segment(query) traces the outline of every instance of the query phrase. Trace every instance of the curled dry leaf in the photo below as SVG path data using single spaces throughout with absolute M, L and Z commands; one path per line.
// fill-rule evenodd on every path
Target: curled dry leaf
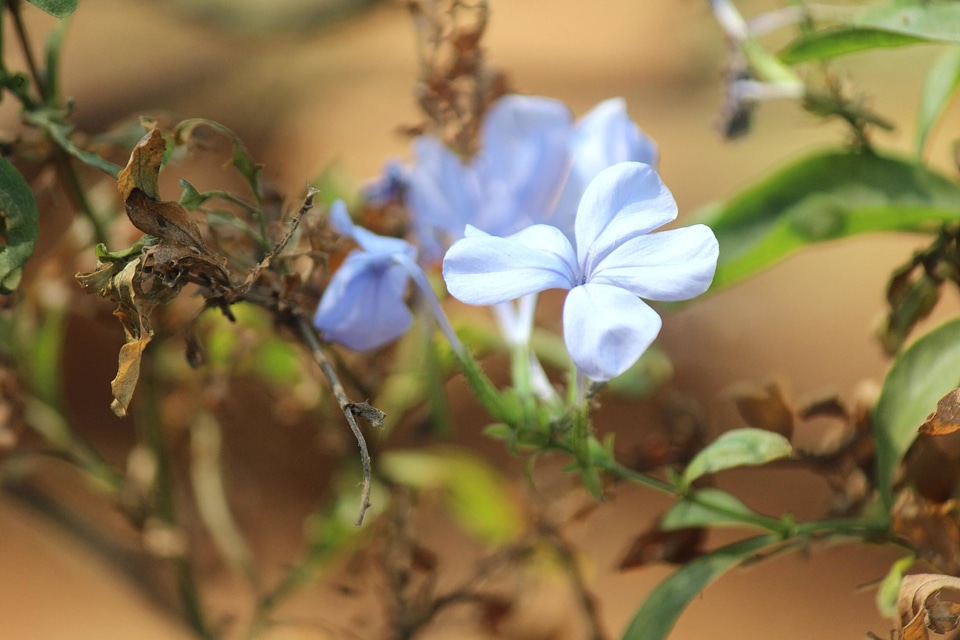
M 706 529 L 702 527 L 688 527 L 665 532 L 658 528 L 652 528 L 642 532 L 635 537 L 630 547 L 621 560 L 618 567 L 622 571 L 638 568 L 659 562 L 678 564 L 684 564 L 702 555 L 704 543 L 706 539 Z
M 99 261 L 96 270 L 90 273 L 76 275 L 84 291 L 117 301 L 119 307 L 113 312 L 124 328 L 125 342 L 120 352 L 117 375 L 110 384 L 114 399 L 110 407 L 119 418 L 125 416 L 139 377 L 141 357 L 144 349 L 154 335 L 149 320 L 149 313 L 157 302 L 146 299 L 138 285 L 140 260 L 116 261 L 108 259 Z
M 902 640 L 928 640 L 927 628 L 941 635 L 957 628 L 960 617 L 960 578 L 935 574 L 919 574 L 905 576 L 901 584 L 898 599 L 898 610 L 901 636 Z
M 913 491 L 905 490 L 900 492 L 892 511 L 892 533 L 906 541 L 908 545 L 917 555 L 945 573 L 960 574 L 960 506 L 953 499 L 942 502 L 936 502 L 922 498 Z
M 794 411 L 786 399 L 778 383 L 772 382 L 764 386 L 746 385 L 739 386 L 732 391 L 734 401 L 740 414 L 749 426 L 777 433 L 791 440 L 794 427 Z
M 158 178 L 166 143 L 161 133 L 154 128 L 144 136 L 132 151 L 127 166 L 118 174 L 118 188 L 122 198 L 125 202 L 134 189 L 139 189 L 149 198 L 156 200 L 160 198 Z
M 920 433 L 928 435 L 938 436 L 952 433 L 960 429 L 960 388 L 951 391 L 938 401 L 936 411 L 928 416 L 925 422 L 919 428 Z
M 158 201 L 148 196 L 144 190 L 134 187 L 124 201 L 127 215 L 135 227 L 166 242 L 189 247 L 203 253 L 209 253 L 202 239 L 199 226 L 185 208 L 178 203 L 170 201 Z

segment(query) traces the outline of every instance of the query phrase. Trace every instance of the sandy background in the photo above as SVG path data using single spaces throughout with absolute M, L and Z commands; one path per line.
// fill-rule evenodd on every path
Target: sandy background
M 166 111 L 180 117 L 204 116 L 235 129 L 266 165 L 266 176 L 294 190 L 332 161 L 358 180 L 374 175 L 388 156 L 406 156 L 407 142 L 393 132 L 397 125 L 417 120 L 409 88 L 416 72 L 412 31 L 403 7 L 389 2 L 336 27 L 259 35 L 214 29 L 171 4 L 126 0 L 83 0 L 70 28 L 63 67 L 65 94 L 75 96 L 78 127 L 93 133 L 130 114 Z M 728 195 L 773 166 L 827 141 L 843 139 L 840 125 L 816 123 L 793 104 L 770 104 L 760 109 L 753 136 L 734 144 L 721 142 L 710 126 L 721 99 L 720 74 L 725 47 L 704 2 L 692 0 L 495 0 L 487 45 L 492 62 L 507 68 L 518 90 L 561 98 L 578 114 L 612 94 L 626 97 L 633 118 L 660 144 L 662 175 L 680 203 L 681 216 Z M 737 381 L 779 379 L 799 399 L 832 390 L 848 398 L 861 379 L 881 380 L 887 364 L 868 332 L 882 305 L 883 286 L 890 269 L 907 258 L 917 239 L 884 235 L 813 248 L 750 281 L 683 309 L 666 320 L 662 339 L 678 370 L 670 386 L 701 401 L 718 427 L 741 426 L 723 392 Z M 0 638 L 187 638 L 186 633 L 92 552 L 0 494 Z M 884 637 L 890 625 L 875 612 L 872 591 L 856 587 L 881 577 L 895 554 L 889 550 L 851 547 L 816 551 L 810 558 L 792 556 L 727 576 L 693 603 L 670 637 L 675 640 L 863 638 L 868 629 Z M 670 572 L 668 566 L 621 573 L 614 570 L 631 537 L 667 504 L 661 497 L 628 487 L 569 533 L 586 551 L 588 574 L 609 632 L 618 634 L 645 593 Z M 287 461 L 282 447 L 264 453 L 256 426 L 238 425 L 233 433 L 238 485 L 259 491 L 250 511 L 272 504 L 256 545 L 278 560 L 297 544 L 297 514 L 312 505 L 322 455 L 312 451 L 308 434 L 285 434 L 286 442 L 301 442 L 307 452 Z M 935 51 L 919 48 L 901 53 L 855 56 L 844 66 L 874 98 L 873 106 L 903 127 L 877 140 L 905 152 L 911 148 L 914 115 L 922 73 Z M 754 507 L 776 513 L 786 506 L 801 518 L 819 514 L 827 495 L 822 482 L 802 474 L 738 472 L 723 478 L 722 485 L 743 493 Z M 81 322 L 72 333 L 85 346 L 72 356 L 93 380 L 108 381 L 115 362 L 112 339 Z M 654 406 L 610 403 L 600 418 L 618 429 L 618 442 L 639 443 L 656 431 Z M 293 603 L 293 610 L 326 620 L 365 614 L 318 587 Z M 563 638 L 567 593 L 536 603 L 547 638 Z M 77 407 L 100 423 L 98 434 L 121 448 L 127 438 L 102 404 Z M 217 576 L 210 601 L 227 607 L 237 591 L 230 579 Z M 929 152 L 946 169 L 951 135 L 941 129 Z M 277 637 L 326 637 L 315 629 L 278 632 Z M 453 619 L 429 637 L 459 637 Z M 33 11 L 30 21 L 42 30 L 51 22 Z M 743 3 L 746 14 L 770 3 Z M 483 444 L 483 452 L 500 457 L 498 446 Z M 466 402 L 456 405 L 465 418 L 473 408 Z M 9 100 L 1 106 L 7 122 L 12 118 Z M 433 534 L 442 548 L 447 532 Z M 956 308 L 951 299 L 938 317 Z

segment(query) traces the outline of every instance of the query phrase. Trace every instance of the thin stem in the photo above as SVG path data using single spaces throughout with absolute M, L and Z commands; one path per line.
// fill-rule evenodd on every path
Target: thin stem
M 296 320 L 298 331 L 327 380 L 355 438 L 360 450 L 363 474 L 363 485 L 361 495 L 361 504 L 358 516 L 355 522 L 355 526 L 361 526 L 366 512 L 371 505 L 370 501 L 372 468 L 371 460 L 366 442 L 354 415 L 354 405 L 347 396 L 335 368 L 327 355 L 314 329 L 307 319 L 301 315 Z
M 580 567 L 575 550 L 561 535 L 558 529 L 547 527 L 541 534 L 550 544 L 559 558 L 569 577 L 588 626 L 588 637 L 592 640 L 605 640 L 609 637 L 604 630 L 600 619 L 599 608 L 596 598 L 590 591 Z
M 436 323 L 448 341 L 455 354 L 460 358 L 466 353 L 466 349 L 455 333 L 434 291 L 422 269 L 413 261 L 404 255 L 399 254 L 394 257 L 394 262 L 405 268 L 426 301 Z
M 46 84 L 40 71 L 33 54 L 28 35 L 25 28 L 20 10 L 21 0 L 6 0 L 6 5 L 13 19 L 15 31 L 26 61 L 29 72 L 33 80 L 42 103 L 46 103 L 47 97 Z
M 41 110 L 24 114 L 27 122 L 43 129 L 49 134 L 51 138 L 63 151 L 84 163 L 98 169 L 116 180 L 122 168 L 106 160 L 95 153 L 83 150 L 76 146 L 69 138 L 69 127 L 57 121 L 52 117 L 55 112 L 48 110 Z
M 156 470 L 153 487 L 154 493 L 154 514 L 168 526 L 177 527 L 176 507 L 173 490 L 170 458 L 164 440 L 159 415 L 160 402 L 157 396 L 155 381 L 147 379 L 140 384 L 146 392 L 138 422 L 141 427 L 141 440 L 153 455 L 156 465 Z M 192 565 L 187 555 L 181 555 L 172 559 L 178 593 L 188 622 L 197 635 L 206 640 L 214 640 L 216 636 L 207 624 L 200 595 Z M 146 367 L 144 372 L 148 378 L 152 376 L 151 367 Z

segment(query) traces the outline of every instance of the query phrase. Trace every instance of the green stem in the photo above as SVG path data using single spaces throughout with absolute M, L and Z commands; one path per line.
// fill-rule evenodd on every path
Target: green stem
M 99 170 L 116 179 L 123 168 L 106 160 L 95 153 L 83 150 L 78 147 L 70 140 L 69 135 L 70 128 L 57 120 L 59 113 L 46 110 L 25 113 L 25 118 L 28 123 L 39 127 L 48 133 L 51 138 L 63 151 L 84 163 Z
M 153 378 L 151 367 L 144 367 L 144 378 L 139 387 L 145 391 L 145 398 L 138 422 L 140 429 L 140 440 L 152 452 L 156 465 L 156 470 L 153 488 L 154 514 L 169 527 L 177 527 L 176 507 L 173 490 L 172 469 L 169 454 L 163 438 L 162 424 L 159 419 L 160 402 L 156 390 L 156 382 Z M 187 554 L 172 559 L 179 597 L 189 624 L 196 634 L 205 640 L 215 640 L 216 636 L 209 627 L 205 616 L 194 570 Z
M 46 83 L 45 83 L 35 59 L 29 41 L 20 10 L 21 0 L 6 0 L 6 5 L 13 19 L 14 27 L 21 48 L 30 74 L 33 80 L 42 103 L 45 103 L 47 99 Z

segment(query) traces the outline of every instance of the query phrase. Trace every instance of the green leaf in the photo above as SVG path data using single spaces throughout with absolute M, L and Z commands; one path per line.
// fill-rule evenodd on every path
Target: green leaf
M 58 18 L 65 18 L 74 12 L 77 8 L 78 0 L 28 0 L 29 3 L 51 15 Z
M 51 31 L 46 44 L 46 99 L 47 106 L 55 108 L 59 106 L 61 101 L 60 80 L 61 55 L 69 20 L 63 20 Z
M 211 197 L 209 193 L 202 194 L 197 190 L 195 186 L 185 179 L 181 178 L 179 182 L 180 186 L 183 190 L 178 202 L 187 209 L 194 211 L 198 209 Z
M 688 603 L 720 575 L 743 562 L 767 547 L 777 543 L 781 538 L 772 534 L 750 538 L 718 549 L 686 564 L 655 588 L 634 615 L 622 637 L 623 640 L 665 640 Z
M 922 157 L 927 138 L 933 127 L 942 114 L 950 98 L 955 92 L 960 81 L 960 45 L 955 45 L 948 48 L 931 67 L 928 73 L 922 90 L 917 123 L 916 154 L 918 159 Z
M 288 341 L 276 336 L 271 336 L 264 339 L 257 347 L 254 353 L 256 372 L 264 382 L 279 388 L 289 389 L 301 380 L 301 351 Z
M 904 573 L 916 562 L 916 556 L 910 554 L 893 563 L 878 589 L 875 598 L 878 611 L 887 618 L 897 617 L 897 604 L 900 588 L 903 581 Z
M 869 27 L 842 26 L 819 31 L 813 31 L 803 35 L 789 44 L 779 55 L 780 60 L 788 65 L 811 61 L 824 60 L 871 49 L 897 47 L 927 41 L 923 38 Z
M 257 201 L 261 203 L 261 191 L 258 176 L 262 166 L 253 162 L 245 145 L 233 131 L 221 124 L 207 119 L 198 118 L 181 121 L 175 128 L 174 137 L 178 144 L 189 144 L 191 138 L 199 127 L 207 127 L 225 136 L 231 141 L 233 148 L 231 159 L 232 166 L 244 177 Z
M 691 527 L 760 525 L 756 522 L 765 517 L 751 509 L 735 496 L 723 490 L 714 488 L 704 488 L 693 493 L 694 500 L 685 498 L 674 504 L 660 520 L 659 528 L 667 531 Z M 704 506 L 708 504 L 715 508 Z
M 522 531 L 524 524 L 518 507 L 500 473 L 478 458 L 464 452 L 446 448 L 429 451 L 421 450 L 392 451 L 382 455 L 379 461 L 379 470 L 394 482 L 422 489 L 444 490 L 449 511 L 464 528 L 480 538 L 494 544 L 507 542 L 514 539 Z
M 34 251 L 39 233 L 39 213 L 30 187 L 19 171 L 8 161 L 0 156 L 0 224 L 3 228 L 6 244 L 0 248 L 0 294 L 10 294 L 19 286 L 23 272 L 23 267 Z
M 941 222 L 960 219 L 960 187 L 933 171 L 901 160 L 864 153 L 834 151 L 808 156 L 776 172 L 705 214 L 703 221 L 712 227 L 720 243 L 720 257 L 713 287 L 719 288 L 740 280 L 773 263 L 804 245 L 875 231 L 934 232 Z
M 750 428 L 742 428 L 725 432 L 696 455 L 684 471 L 682 480 L 685 486 L 689 486 L 695 480 L 704 475 L 731 468 L 742 466 L 758 466 L 776 459 L 789 456 L 792 451 L 791 443 L 780 434 L 760 429 Z
M 813 60 L 819 60 L 873 48 L 899 46 L 921 42 L 947 42 L 960 43 L 960 2 L 930 2 L 926 0 L 898 0 L 882 5 L 869 8 L 862 13 L 844 21 L 840 24 L 804 34 L 785 48 L 780 55 L 781 60 L 791 64 Z
M 877 484 L 883 505 L 888 509 L 893 505 L 892 487 L 894 475 L 902 458 L 919 433 L 918 429 L 928 415 L 935 410 L 939 399 L 960 384 L 960 320 L 953 320 L 942 325 L 919 339 L 899 355 L 887 375 L 879 398 L 873 410 L 872 421 L 877 450 Z
M 646 396 L 672 377 L 673 373 L 673 365 L 668 355 L 655 345 L 647 349 L 634 365 L 622 374 L 607 383 L 607 388 L 612 392 L 623 397 L 638 398 Z

